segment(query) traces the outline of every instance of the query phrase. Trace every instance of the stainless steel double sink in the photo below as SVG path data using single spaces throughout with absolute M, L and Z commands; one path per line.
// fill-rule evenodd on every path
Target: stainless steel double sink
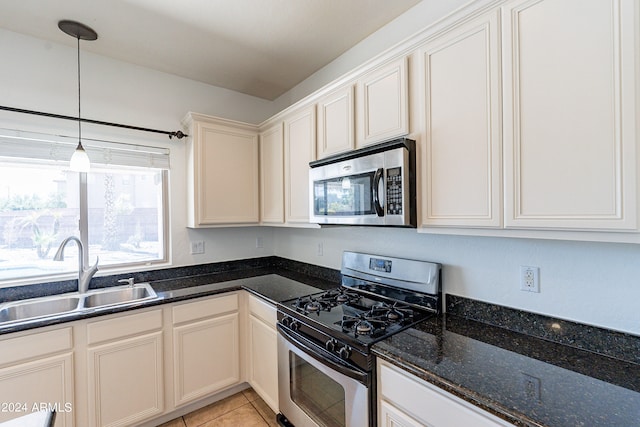
M 157 298 L 157 295 L 149 283 L 137 283 L 139 284 L 111 287 L 90 291 L 84 294 L 73 293 L 47 297 L 36 298 L 0 304 L 0 328 L 4 323 L 23 322 L 41 318 L 61 316 L 85 312 L 112 307 L 126 306 Z

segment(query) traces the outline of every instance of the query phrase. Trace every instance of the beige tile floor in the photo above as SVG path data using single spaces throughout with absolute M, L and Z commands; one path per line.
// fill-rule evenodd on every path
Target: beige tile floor
M 160 427 L 225 427 L 229 426 L 256 427 L 276 427 L 275 414 L 267 404 L 250 388 L 236 394 L 161 425 Z

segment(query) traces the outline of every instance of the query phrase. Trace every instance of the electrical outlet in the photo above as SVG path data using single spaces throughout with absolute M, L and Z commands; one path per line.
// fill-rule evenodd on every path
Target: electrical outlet
M 317 246 L 317 256 L 323 256 L 323 243 L 318 243 Z
M 204 245 L 204 241 L 192 241 L 191 244 L 191 254 L 204 254 L 205 252 Z
M 256 238 L 256 248 L 260 249 L 264 247 L 263 244 L 263 238 L 259 236 L 259 237 Z
M 520 266 L 520 286 L 521 290 L 525 291 L 538 293 L 540 292 L 539 275 L 539 267 L 525 266 Z
M 527 402 L 532 403 L 539 403 L 541 400 L 541 382 L 540 378 L 524 373 L 522 373 L 522 388 L 524 396 Z

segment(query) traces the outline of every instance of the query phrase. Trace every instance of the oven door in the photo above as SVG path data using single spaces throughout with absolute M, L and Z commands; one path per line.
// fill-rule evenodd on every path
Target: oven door
M 278 329 L 278 382 L 280 411 L 294 427 L 369 427 L 370 415 L 370 396 L 371 374 L 355 369 L 311 342 L 279 324 Z

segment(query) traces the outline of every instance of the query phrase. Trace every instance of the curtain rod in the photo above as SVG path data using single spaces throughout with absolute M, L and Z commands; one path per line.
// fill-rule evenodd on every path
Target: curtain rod
M 164 134 L 168 135 L 171 140 L 174 137 L 181 139 L 188 136 L 188 135 L 179 130 L 174 132 L 165 131 L 128 125 L 119 124 L 115 123 L 82 118 L 80 120 L 87 123 L 116 127 L 148 132 Z M 29 114 L 68 120 L 79 121 L 78 117 L 67 116 L 63 115 L 16 108 L 3 106 L 0 106 L 0 110 Z

